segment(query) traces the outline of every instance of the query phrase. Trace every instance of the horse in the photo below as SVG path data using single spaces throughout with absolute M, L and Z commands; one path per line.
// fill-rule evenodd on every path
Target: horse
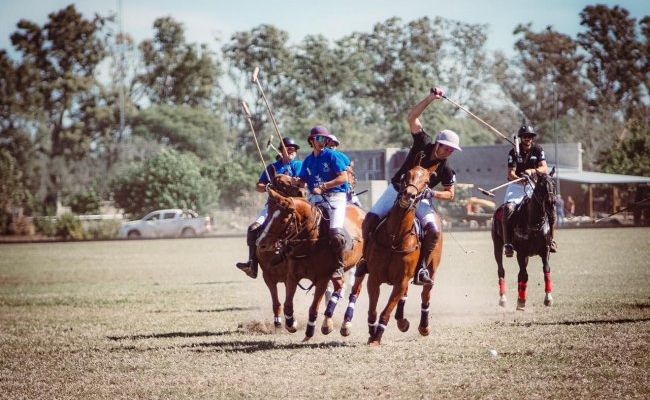
M 319 306 L 335 268 L 335 257 L 329 245 L 329 224 L 322 210 L 304 198 L 288 197 L 269 187 L 269 218 L 266 226 L 257 241 L 259 251 L 282 253 L 286 256 L 286 265 L 287 271 L 284 282 L 286 291 L 284 307 L 285 327 L 290 333 L 296 333 L 298 325 L 294 317 L 293 299 L 301 278 L 311 280 L 314 291 L 314 297 L 309 309 L 308 322 L 303 341 L 308 342 L 314 335 Z M 344 257 L 345 271 L 355 267 L 361 259 L 363 252 L 363 241 L 361 233 L 361 225 L 366 214 L 361 208 L 349 204 L 346 208 L 346 216 L 344 228 L 347 241 Z M 324 313 L 324 320 L 320 331 L 327 336 L 333 329 L 333 314 L 340 295 L 341 287 L 335 284 L 335 291 L 328 303 Z
M 366 249 L 365 253 L 368 273 L 367 289 L 369 297 L 368 321 L 369 333 L 368 345 L 379 346 L 392 312 L 396 306 L 395 318 L 400 331 L 405 332 L 409 329 L 410 323 L 404 315 L 404 308 L 408 293 L 408 282 L 413 278 L 420 255 L 419 224 L 415 215 L 416 208 L 424 196 L 429 192 L 428 188 L 429 178 L 433 169 L 428 170 L 418 165 L 409 170 L 402 179 L 398 196 L 387 216 L 378 224 L 369 241 L 365 243 Z M 430 332 L 428 321 L 432 285 L 422 287 L 420 321 L 418 329 L 421 336 L 427 336 Z M 342 334 L 349 334 L 355 302 L 359 295 L 363 277 L 356 280 L 350 296 L 350 306 L 346 311 L 345 322 L 341 329 Z M 441 261 L 443 240 L 442 233 L 428 263 L 428 271 L 433 279 Z M 380 293 L 380 287 L 383 282 L 393 286 L 387 304 L 377 320 L 377 306 Z M 435 214 L 437 226 L 442 227 L 439 215 Z
M 274 317 L 274 325 L 277 330 L 282 327 L 282 306 L 280 302 L 278 288 L 278 283 L 285 283 L 287 272 L 287 258 L 285 254 L 274 250 L 269 251 L 262 249 L 258 246 L 256 250 L 256 255 L 262 274 L 263 279 L 270 293 L 272 302 L 272 310 Z M 306 197 L 305 191 L 300 187 L 294 184 L 288 176 L 276 173 L 272 165 L 268 169 L 271 180 L 270 186 L 287 197 Z M 275 203 L 269 201 L 268 208 L 268 212 L 270 216 L 274 211 Z
M 555 189 L 552 177 L 554 170 L 549 174 L 538 174 L 531 198 L 525 198 L 515 210 L 509 221 L 509 227 L 512 233 L 512 244 L 517 255 L 517 261 L 519 266 L 517 310 L 524 311 L 526 303 L 526 294 L 528 279 L 527 267 L 530 256 L 538 256 L 542 259 L 545 288 L 544 306 L 551 306 L 553 303 L 550 266 L 549 262 L 551 237 L 550 216 L 555 214 Z M 503 265 L 503 247 L 502 220 L 504 203 L 494 211 L 491 233 L 494 249 L 494 256 L 498 267 L 499 289 L 500 298 L 499 305 L 505 307 L 507 303 L 505 280 L 505 271 Z M 526 184 L 534 184 L 527 179 Z

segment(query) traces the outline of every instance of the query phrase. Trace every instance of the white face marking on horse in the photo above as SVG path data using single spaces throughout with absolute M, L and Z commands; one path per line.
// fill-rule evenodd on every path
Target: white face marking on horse
M 264 229 L 256 241 L 256 245 L 260 246 L 260 244 L 267 234 L 274 220 L 274 219 L 278 217 L 280 213 L 280 210 L 275 210 L 268 221 Z

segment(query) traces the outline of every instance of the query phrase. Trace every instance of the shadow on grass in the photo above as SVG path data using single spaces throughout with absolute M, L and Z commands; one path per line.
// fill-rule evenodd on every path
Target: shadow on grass
M 327 349 L 351 347 L 357 347 L 357 345 L 343 342 L 339 342 L 333 341 L 321 343 L 280 343 L 270 340 L 255 340 L 251 341 L 243 340 L 232 340 L 220 342 L 203 342 L 161 347 L 148 347 L 144 348 L 133 345 L 129 345 L 111 348 L 110 352 L 129 351 L 158 351 L 168 349 L 188 349 L 192 351 L 199 352 L 216 351 L 230 353 L 252 353 L 262 351 L 274 350 L 311 349 Z M 108 339 L 116 341 L 129 340 L 162 339 L 175 338 L 186 338 L 216 336 L 226 336 L 242 332 L 235 331 L 213 332 L 206 331 L 204 332 L 174 332 L 158 334 L 142 335 L 114 336 L 107 336 Z
M 213 332 L 207 331 L 201 332 L 174 332 L 155 334 L 126 335 L 124 336 L 107 336 L 107 339 L 115 341 L 130 340 L 158 339 L 165 338 L 187 338 L 198 337 L 221 336 L 230 335 L 238 332 L 236 331 Z
M 625 324 L 634 323 L 646 322 L 650 321 L 650 317 L 646 318 L 630 318 L 608 319 L 595 319 L 576 321 L 570 321 L 534 322 L 516 322 L 512 325 L 519 326 L 526 326 L 526 327 L 535 325 L 538 326 L 568 326 L 591 325 Z

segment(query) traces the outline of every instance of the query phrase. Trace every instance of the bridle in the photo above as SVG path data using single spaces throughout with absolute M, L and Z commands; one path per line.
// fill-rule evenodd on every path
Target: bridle
M 322 216 L 322 212 L 316 207 L 309 203 L 311 214 L 314 216 L 313 223 L 310 224 L 311 218 L 308 218 L 301 222 L 298 219 L 294 198 L 286 197 L 291 204 L 290 206 L 286 206 L 270 198 L 276 206 L 288 213 L 288 221 L 283 217 L 285 229 L 278 233 L 268 229 L 265 235 L 275 240 L 275 253 L 278 254 L 283 251 L 293 252 L 293 245 L 319 241 L 318 237 L 314 238 L 313 232 L 318 230 Z M 305 231 L 307 238 L 299 238 Z
M 529 227 L 529 231 L 540 230 L 545 223 L 548 222 L 549 214 L 550 213 L 554 212 L 555 190 L 552 180 L 546 175 L 543 177 L 539 177 L 536 183 L 531 197 L 529 201 L 533 201 L 544 211 L 541 220 L 537 223 Z M 540 193 L 540 179 L 544 180 L 543 185 L 544 183 L 547 192 L 545 195 Z M 530 212 L 529 217 L 530 219 Z

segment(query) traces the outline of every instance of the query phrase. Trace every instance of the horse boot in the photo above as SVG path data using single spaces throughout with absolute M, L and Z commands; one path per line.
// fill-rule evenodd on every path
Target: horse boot
M 335 260 L 336 268 L 332 275 L 332 280 L 342 279 L 344 272 L 345 265 L 344 262 L 345 237 L 343 232 L 341 228 L 332 228 L 329 232 L 330 238 L 329 243 L 333 252 Z
M 431 279 L 427 268 L 429 259 L 438 242 L 439 236 L 431 222 L 424 226 L 425 234 L 421 242 L 420 254 L 414 276 L 413 285 L 433 285 L 433 280 Z
M 502 218 L 501 222 L 502 224 L 502 234 L 504 245 L 503 247 L 505 256 L 508 257 L 513 257 L 514 253 L 514 249 L 511 243 L 510 236 L 509 224 L 509 220 L 514 212 L 514 204 L 510 202 L 504 203 Z
M 236 266 L 250 277 L 254 279 L 257 277 L 258 269 L 258 261 L 256 255 L 256 241 L 262 229 L 262 225 L 256 222 L 249 226 L 247 233 L 247 244 L 249 248 L 249 258 L 247 262 L 241 263 L 237 263 Z
M 362 258 L 357 265 L 357 269 L 354 276 L 362 276 L 367 273 L 366 250 L 367 246 L 366 245 L 368 242 L 372 233 L 377 227 L 381 219 L 378 215 L 370 212 L 366 214 L 366 215 L 362 223 L 362 237 L 364 245 L 364 253 Z

